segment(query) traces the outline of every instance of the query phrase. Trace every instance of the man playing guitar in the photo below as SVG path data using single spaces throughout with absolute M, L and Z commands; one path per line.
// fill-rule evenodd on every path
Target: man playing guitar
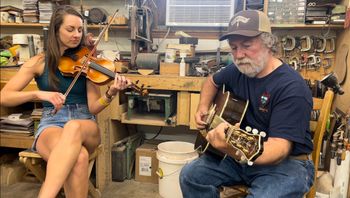
M 219 197 L 219 187 L 240 184 L 249 186 L 249 193 L 247 197 L 294 197 L 302 197 L 312 185 L 314 176 L 314 167 L 312 161 L 308 157 L 313 148 L 309 126 L 310 114 L 312 107 L 312 99 L 311 92 L 302 77 L 294 70 L 274 56 L 277 40 L 271 33 L 271 27 L 268 17 L 262 12 L 254 10 L 237 12 L 229 22 L 228 33 L 222 36 L 219 40 L 227 40 L 230 46 L 234 64 L 229 65 L 206 80 L 202 87 L 199 105 L 195 117 L 198 129 L 203 129 L 207 127 L 206 118 L 215 97 L 220 87 L 224 85 L 233 94 L 249 102 L 245 115 L 240 127 L 244 129 L 248 125 L 261 131 L 265 131 L 267 135 L 263 144 L 264 149 L 260 156 L 255 159 L 253 165 L 237 162 L 237 150 L 226 142 L 226 131 L 230 124 L 223 122 L 208 132 L 206 139 L 213 147 L 229 156 L 225 158 L 221 158 L 206 152 L 199 158 L 183 167 L 180 176 L 180 185 L 184 197 Z

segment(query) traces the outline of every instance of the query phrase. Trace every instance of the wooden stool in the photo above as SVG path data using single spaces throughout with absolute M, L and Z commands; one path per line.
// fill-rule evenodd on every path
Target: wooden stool
M 28 149 L 19 153 L 19 160 L 24 164 L 26 168 L 30 170 L 40 182 L 44 182 L 45 178 L 46 171 L 46 163 L 39 154 L 35 152 Z M 101 151 L 102 149 L 102 145 L 99 145 L 95 150 L 89 157 L 89 162 L 88 173 L 89 177 L 90 177 L 94 163 L 98 155 Z M 101 192 L 94 186 L 90 180 L 89 179 L 88 188 L 89 194 L 94 198 L 100 198 L 101 196 Z

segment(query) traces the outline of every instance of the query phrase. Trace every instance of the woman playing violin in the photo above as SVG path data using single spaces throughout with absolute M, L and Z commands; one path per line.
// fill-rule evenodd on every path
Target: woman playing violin
M 115 79 L 105 94 L 101 96 L 98 86 L 81 75 L 66 98 L 64 93 L 73 79 L 72 77 L 64 77 L 57 68 L 61 57 L 79 50 L 84 44 L 83 21 L 82 17 L 75 9 L 70 6 L 64 5 L 57 8 L 52 15 L 48 37 L 48 44 L 47 51 L 42 54 L 36 55 L 26 62 L 22 66 L 18 72 L 5 86 L 1 91 L 1 105 L 8 106 L 15 106 L 27 102 L 35 100 L 39 100 L 43 102 L 43 113 L 41 121 L 35 135 L 35 140 L 33 144 L 33 149 L 37 151 L 47 162 L 46 178 L 40 190 L 39 197 L 49 198 L 57 195 L 63 185 L 66 197 L 87 197 L 88 189 L 88 162 L 89 156 L 100 143 L 100 133 L 95 119 L 95 115 L 104 109 L 111 101 L 118 91 L 125 89 L 131 84 L 130 80 L 116 74 Z M 39 91 L 23 91 L 33 78 L 36 80 Z M 54 109 L 57 113 L 53 114 Z

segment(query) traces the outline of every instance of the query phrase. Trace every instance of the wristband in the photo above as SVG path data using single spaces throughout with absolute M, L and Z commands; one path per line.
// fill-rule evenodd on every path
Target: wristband
M 107 106 L 111 103 L 104 98 L 105 97 L 100 97 L 102 98 L 99 98 L 98 102 L 103 106 Z

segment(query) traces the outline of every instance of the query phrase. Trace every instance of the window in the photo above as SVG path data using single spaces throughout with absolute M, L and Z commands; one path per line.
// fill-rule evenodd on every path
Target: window
M 234 14 L 234 10 L 235 0 L 167 0 L 166 13 L 166 26 L 183 26 L 214 27 L 218 27 L 227 26 L 229 21 Z

